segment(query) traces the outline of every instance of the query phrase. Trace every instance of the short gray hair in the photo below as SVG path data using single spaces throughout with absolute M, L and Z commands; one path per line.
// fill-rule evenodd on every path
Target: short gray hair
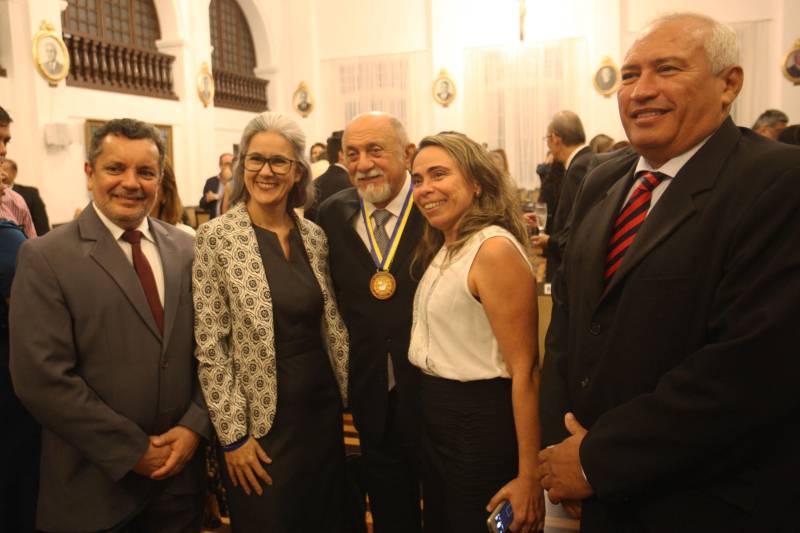
M 730 26 L 705 15 L 689 12 L 678 12 L 660 16 L 649 23 L 643 32 L 644 33 L 661 24 L 678 20 L 689 19 L 707 25 L 709 34 L 703 39 L 703 44 L 710 66 L 712 74 L 719 74 L 723 69 L 739 63 L 739 49 L 738 40 L 735 32 Z
M 586 142 L 585 132 L 581 121 L 577 114 L 571 111 L 563 110 L 554 115 L 548 127 L 548 132 L 557 135 L 568 146 L 580 145 Z
M 300 174 L 300 179 L 293 187 L 289 194 L 287 209 L 304 206 L 313 192 L 310 187 L 311 179 L 311 172 L 309 164 L 304 157 L 306 138 L 304 133 L 297 121 L 289 115 L 278 112 L 271 112 L 267 111 L 256 116 L 248 123 L 243 131 L 239 147 L 239 153 L 235 162 L 233 174 L 233 190 L 231 200 L 231 205 L 242 201 L 248 202 L 250 195 L 244 183 L 244 161 L 252 139 L 256 134 L 264 132 L 273 132 L 278 134 L 288 141 L 293 151 L 292 157 L 295 161 L 296 169 Z
M 754 124 L 751 129 L 755 130 L 764 127 L 774 128 L 780 124 L 787 125 L 789 121 L 787 114 L 777 109 L 768 109 L 760 115 Z

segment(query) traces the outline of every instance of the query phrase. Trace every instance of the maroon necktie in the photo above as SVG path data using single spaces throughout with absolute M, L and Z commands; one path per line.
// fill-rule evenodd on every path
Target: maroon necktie
M 651 202 L 652 192 L 659 183 L 668 177 L 660 173 L 643 172 L 639 181 L 633 192 L 615 221 L 608 247 L 604 276 L 605 285 L 608 285 L 611 279 L 622 263 L 624 256 L 634 240 L 647 215 Z
M 160 300 L 157 287 L 152 269 L 141 249 L 142 232 L 137 230 L 126 230 L 121 237 L 131 244 L 133 261 L 133 265 L 145 294 L 148 303 L 160 332 L 163 334 L 164 324 L 164 316 L 163 307 Z

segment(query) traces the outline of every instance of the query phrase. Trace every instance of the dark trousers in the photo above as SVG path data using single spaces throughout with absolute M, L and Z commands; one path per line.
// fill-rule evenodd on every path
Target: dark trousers
M 360 477 L 369 498 L 369 503 L 372 516 L 374 533 L 413 533 L 421 531 L 419 451 L 416 444 L 400 426 L 396 416 L 396 403 L 394 393 L 390 393 L 386 429 L 383 439 L 378 443 L 361 442 Z
M 151 500 L 145 508 L 128 518 L 120 524 L 102 533 L 197 533 L 201 530 L 204 506 L 204 492 L 187 495 L 173 495 L 162 492 Z
M 3 402 L 2 416 L 9 424 L 9 435 L 5 437 L 2 447 L 2 455 L 5 459 L 5 463 L 0 471 L 0 533 L 31 533 L 35 531 L 35 520 L 38 491 L 40 451 L 40 430 L 37 424 L 17 401 L 15 397 Z

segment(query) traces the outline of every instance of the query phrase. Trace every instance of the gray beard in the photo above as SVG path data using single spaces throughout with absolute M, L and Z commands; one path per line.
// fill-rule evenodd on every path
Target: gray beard
M 368 202 L 373 204 L 386 202 L 391 199 L 391 186 L 388 180 L 380 184 L 369 184 L 365 187 L 356 187 L 359 196 Z

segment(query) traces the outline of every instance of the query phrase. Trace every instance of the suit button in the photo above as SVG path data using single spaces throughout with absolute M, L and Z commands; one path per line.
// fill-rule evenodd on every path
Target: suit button
M 169 364 L 169 362 L 165 360 L 161 362 L 161 368 L 164 369 L 168 368 Z
M 591 334 L 596 336 L 600 334 L 601 330 L 601 326 L 600 323 L 596 322 L 592 322 L 590 325 L 589 331 Z
M 585 378 L 581 379 L 580 384 L 581 388 L 585 389 L 589 386 L 590 380 L 588 377 L 583 377 Z

